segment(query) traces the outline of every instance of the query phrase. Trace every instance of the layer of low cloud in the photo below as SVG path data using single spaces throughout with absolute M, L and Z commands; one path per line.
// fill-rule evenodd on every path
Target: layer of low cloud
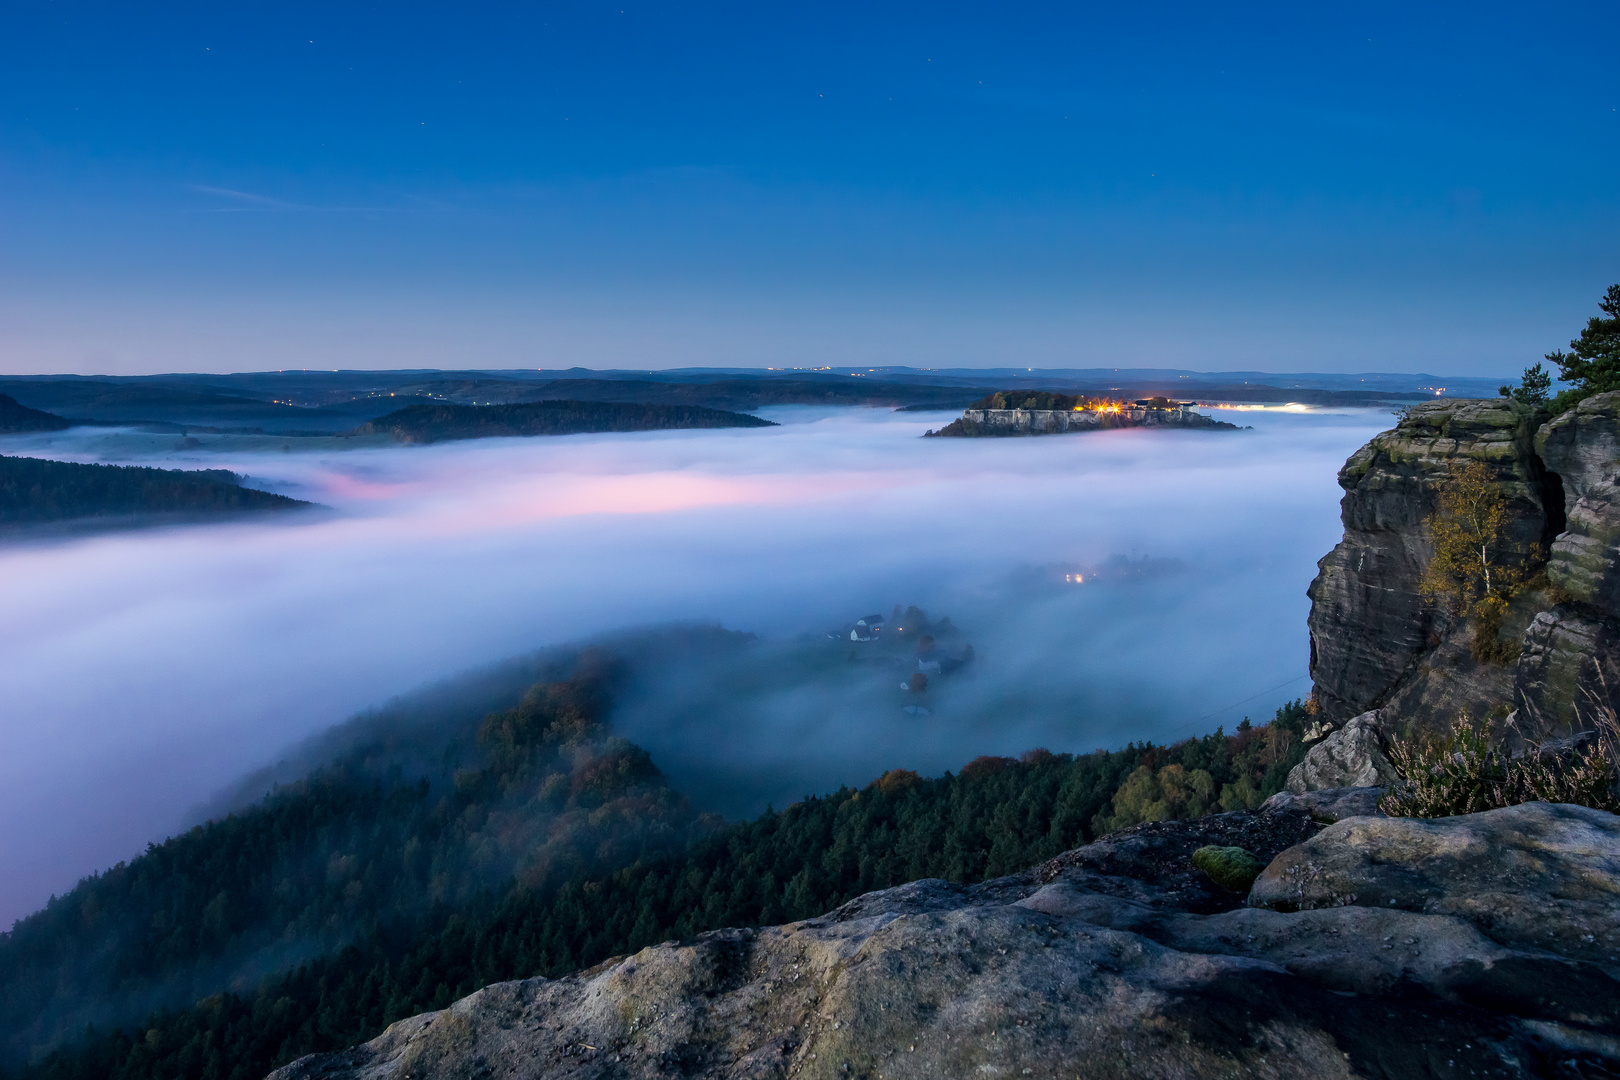
M 1306 689 L 1305 591 L 1317 560 L 1338 538 L 1336 471 L 1348 453 L 1390 420 L 1381 413 L 1235 413 L 1253 432 L 1127 432 L 1021 440 L 920 440 L 945 415 L 793 408 L 769 411 L 781 428 L 484 441 L 403 448 L 262 452 L 224 441 L 181 450 L 170 440 L 83 431 L 0 440 L 0 452 L 236 469 L 277 490 L 329 504 L 337 513 L 274 522 L 160 529 L 7 547 L 0 554 L 0 680 L 8 697 L 0 722 L 0 920 L 8 920 L 180 826 L 191 808 L 300 740 L 403 690 L 527 650 L 641 624 L 697 620 L 761 634 L 763 650 L 796 648 L 863 614 L 910 603 L 952 618 L 979 655 L 971 674 L 940 688 L 933 717 L 912 717 L 853 683 L 794 682 L 727 708 L 714 672 L 699 672 L 628 707 L 619 721 L 700 804 L 737 814 L 904 767 L 935 774 L 984 753 L 1087 750 L 1140 738 L 1168 739 L 1263 714 Z M 1146 584 L 1062 590 L 1046 571 L 1095 565 L 1115 554 L 1181 559 L 1184 571 Z

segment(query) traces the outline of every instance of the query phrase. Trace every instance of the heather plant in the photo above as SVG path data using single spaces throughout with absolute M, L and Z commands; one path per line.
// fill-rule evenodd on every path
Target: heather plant
M 1471 813 L 1535 801 L 1573 804 L 1620 813 L 1620 774 L 1616 770 L 1617 733 L 1612 722 L 1600 723 L 1591 741 L 1566 751 L 1556 751 L 1534 741 L 1517 755 L 1492 735 L 1494 725 L 1487 719 L 1474 719 L 1466 710 L 1459 715 L 1448 736 L 1438 738 L 1391 739 L 1390 757 L 1398 777 L 1377 805 L 1384 814 L 1397 817 L 1440 817 Z

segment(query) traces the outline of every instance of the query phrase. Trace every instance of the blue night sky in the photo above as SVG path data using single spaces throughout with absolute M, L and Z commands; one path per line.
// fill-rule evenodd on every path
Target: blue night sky
M 1132 366 L 1510 374 L 1572 337 L 1620 269 L 1620 8 L 1612 4 L 1329 5 L 703 4 L 93 4 L 23 0 L 0 12 L 0 372 L 132 372 L 300 367 L 662 367 L 700 365 Z

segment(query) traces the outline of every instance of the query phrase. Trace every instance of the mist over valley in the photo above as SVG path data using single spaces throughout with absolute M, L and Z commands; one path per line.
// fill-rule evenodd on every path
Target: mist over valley
M 84 428 L 4 437 L 0 453 L 232 471 L 253 486 L 333 508 L 307 519 L 183 526 L 6 545 L 2 678 L 9 689 L 1 816 L 8 919 L 193 820 L 242 778 L 347 717 L 408 690 L 539 648 L 653 624 L 712 624 L 755 637 L 735 654 L 659 666 L 614 711 L 613 730 L 641 746 L 696 807 L 737 817 L 902 768 L 934 776 L 984 754 L 1086 750 L 1181 737 L 1268 713 L 1305 690 L 1304 589 L 1338 532 L 1336 471 L 1348 453 L 1390 422 L 1386 410 L 1267 409 L 1233 413 L 1254 430 L 1235 433 L 1117 431 L 1049 438 L 953 442 L 918 438 L 952 414 L 793 406 L 760 410 L 780 427 L 490 440 L 429 446 Z M 862 645 L 826 636 L 898 605 L 950 620 L 974 661 L 926 690 L 927 716 L 908 712 L 900 674 L 860 663 Z M 1113 558 L 1155 562 L 1162 572 L 1063 580 Z

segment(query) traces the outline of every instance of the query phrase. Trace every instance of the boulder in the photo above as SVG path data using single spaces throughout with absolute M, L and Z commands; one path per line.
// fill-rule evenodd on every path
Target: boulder
M 1302 762 L 1290 771 L 1285 786 L 1287 793 L 1298 796 L 1308 792 L 1332 789 L 1382 787 L 1397 778 L 1384 748 L 1378 713 L 1375 709 L 1356 716 L 1311 748 Z
M 1299 811 L 1263 811 L 1140 826 L 1008 878 L 968 887 L 930 880 L 864 896 L 825 916 L 779 927 L 724 930 L 643 950 L 560 980 L 532 979 L 489 986 L 441 1011 L 400 1021 L 366 1045 L 300 1060 L 274 1073 L 275 1080 L 430 1080 L 552 1077 L 851 1078 L 1079 1076 L 1084 1077 L 1373 1077 L 1610 1075 L 1620 1067 L 1620 989 L 1615 964 L 1504 940 L 1467 907 L 1478 883 L 1455 875 L 1438 880 L 1431 899 L 1445 902 L 1455 881 L 1457 911 L 1418 911 L 1395 906 L 1324 906 L 1293 911 L 1248 908 L 1191 867 L 1191 853 L 1206 846 L 1241 846 L 1287 868 L 1329 833 L 1386 821 L 1353 818 L 1322 831 Z M 1615 837 L 1599 821 L 1554 807 L 1538 825 L 1484 824 L 1506 864 L 1522 875 L 1536 860 L 1573 858 L 1580 848 L 1601 868 L 1615 862 Z M 1585 892 L 1563 878 L 1522 876 L 1526 888 L 1545 885 L 1553 902 L 1592 906 L 1613 873 L 1604 868 Z M 1432 842 L 1378 849 L 1419 875 L 1448 845 Z
M 1305 842 L 1283 852 L 1260 874 L 1249 895 L 1249 904 L 1285 912 L 1354 906 L 1454 916 L 1473 924 L 1481 933 L 1505 947 L 1534 950 L 1601 965 L 1620 965 L 1620 816 L 1579 806 L 1529 803 L 1469 815 L 1434 819 L 1360 817 L 1341 820 Z

